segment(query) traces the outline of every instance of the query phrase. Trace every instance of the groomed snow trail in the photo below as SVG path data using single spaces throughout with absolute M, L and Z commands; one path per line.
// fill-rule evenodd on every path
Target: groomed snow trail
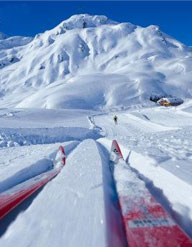
M 122 236 L 121 227 L 118 222 L 119 218 L 119 212 L 116 206 L 117 199 L 113 190 L 111 190 L 111 182 L 105 156 L 100 146 L 98 146 L 94 140 L 85 140 L 69 155 L 66 165 L 58 176 L 46 185 L 34 200 L 30 207 L 21 214 L 20 214 L 0 240 L 0 244 L 5 247 L 13 245 L 17 247 L 26 246 L 32 246 L 36 247 L 45 246 L 49 247 L 56 246 L 63 246 L 72 247 L 81 245 L 93 247 L 98 246 L 104 247 L 108 246 L 125 246 L 121 241 Z M 113 222 L 118 226 L 112 226 L 110 221 L 106 214 L 106 210 L 110 210 L 107 213 L 111 213 L 110 217 L 116 217 L 117 222 Z M 114 241 L 113 245 L 109 243 L 109 233 Z M 112 203 L 112 197 L 115 201 L 114 208 L 111 208 Z
M 130 151 L 129 162 L 135 173 L 145 184 L 154 196 L 192 238 L 192 222 L 191 171 L 192 144 L 191 140 L 192 126 L 190 119 L 191 113 L 178 108 L 164 108 L 160 107 L 109 113 L 102 113 L 86 111 L 77 113 L 77 111 L 45 110 L 31 110 L 20 110 L 16 111 L 1 109 L 1 130 L 6 129 L 1 137 L 4 148 L 0 149 L 1 160 L 0 165 L 0 189 L 4 190 L 48 168 L 60 144 L 64 145 L 67 152 L 67 163 L 60 174 L 43 188 L 33 199 L 31 203 L 24 211 L 20 211 L 4 233 L 0 235 L 0 245 L 7 247 L 13 246 L 17 247 L 26 246 L 34 247 L 49 246 L 56 246 L 77 247 L 80 243 L 82 247 L 98 246 L 123 247 L 127 244 L 123 242 L 124 236 L 120 212 L 114 184 L 109 167 L 109 153 L 112 139 L 116 139 L 119 143 L 125 158 L 126 158 Z M 74 127 L 70 131 L 69 143 L 51 143 L 68 140 L 67 135 L 70 126 Z M 32 145 L 33 133 L 37 134 L 36 142 L 41 144 Z M 118 125 L 114 124 L 113 117 L 116 113 L 118 117 Z M 29 128 L 21 129 L 22 123 L 26 123 Z M 89 137 L 96 140 L 84 140 Z M 48 138 L 50 133 L 54 139 Z M 16 125 L 14 129 L 12 120 Z M 55 116 L 54 125 L 52 120 Z M 29 142 L 18 142 L 28 140 Z M 14 146 L 7 148 L 10 144 Z M 13 143 L 15 137 L 16 144 Z M 37 120 L 39 114 L 39 123 Z
M 191 133 L 192 129 L 191 122 L 188 114 L 174 108 L 159 108 L 142 109 L 126 112 L 116 112 L 103 116 L 95 116 L 94 119 L 95 124 L 101 127 L 106 137 L 99 140 L 109 151 L 112 139 L 117 139 L 121 146 L 125 159 L 131 150 L 129 161 L 130 165 L 135 171 L 139 178 L 143 180 L 150 191 L 163 206 L 174 218 L 181 227 L 192 237 L 192 209 L 191 164 L 192 150 Z M 118 117 L 118 124 L 114 125 L 113 117 L 116 113 Z
M 53 168 L 53 160 L 59 145 L 60 145 L 58 142 L 57 144 L 37 145 L 19 147 L 15 147 L 3 149 L 0 149 L 0 154 L 1 158 L 0 165 L 1 169 L 0 184 L 0 193 L 12 187 L 29 179 L 49 170 Z M 67 155 L 80 143 L 77 141 L 72 141 L 70 142 L 61 143 L 65 145 L 65 150 Z

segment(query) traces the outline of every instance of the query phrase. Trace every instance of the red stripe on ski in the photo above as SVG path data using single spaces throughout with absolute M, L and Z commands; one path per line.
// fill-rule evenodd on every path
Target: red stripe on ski
M 56 176 L 58 175 L 62 168 L 62 166 L 60 166 L 60 167 L 41 174 L 30 179 L 22 183 L 17 185 L 10 189 L 0 194 L 0 219 L 1 219 L 17 206 L 39 189 L 42 187 L 52 179 Z M 59 157 L 56 161 L 60 163 L 59 164 L 65 165 L 66 160 L 64 149 L 61 145 L 58 150 L 57 154 L 60 153 Z
M 129 247 L 192 247 L 192 240 L 187 236 L 167 213 L 164 209 L 155 199 L 150 193 L 147 189 L 141 192 L 140 193 L 139 187 L 137 190 L 137 182 L 135 182 L 134 191 L 130 197 L 120 192 L 118 192 L 118 196 L 124 224 L 127 240 Z M 111 151 L 114 153 L 112 154 L 113 160 L 117 161 L 114 169 L 117 169 L 118 165 L 122 165 L 122 162 L 118 163 L 121 150 L 119 153 L 118 147 L 120 150 L 118 143 L 115 141 L 113 141 Z M 114 155 L 115 156 L 119 157 L 114 159 Z M 129 170 L 130 174 L 133 171 Z M 117 186 L 118 181 L 115 181 Z M 128 165 L 123 163 L 124 166 Z
M 24 183 L 20 184 L 5 192 L 0 195 L 0 219 L 1 219 L 13 209 L 27 198 L 57 175 L 60 171 L 60 170 L 53 171 L 44 173 L 26 181 Z

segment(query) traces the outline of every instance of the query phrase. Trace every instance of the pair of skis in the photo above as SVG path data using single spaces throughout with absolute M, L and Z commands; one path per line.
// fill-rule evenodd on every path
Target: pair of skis
M 19 184 L 4 192 L 0 194 L 0 220 L 17 206 L 30 196 L 35 192 L 41 188 L 52 179 L 57 176 L 66 162 L 65 152 L 63 146 L 60 146 L 55 158 L 53 166 L 53 169 L 50 170 L 46 172 L 40 174 L 24 182 Z
M 181 229 L 149 192 L 140 179 L 135 174 L 124 160 L 118 143 L 114 140 L 112 143 L 111 154 L 111 160 L 113 163 L 113 174 L 115 181 L 117 191 L 126 235 L 126 240 L 129 247 L 192 247 L 192 241 Z M 64 148 L 60 146 L 55 159 L 53 169 L 32 178 L 22 183 L 17 185 L 6 191 L 0 194 L 0 220 L 13 209 L 36 191 L 42 187 L 52 179 L 59 173 L 66 162 Z
M 147 189 L 144 184 L 136 175 L 131 169 L 129 165 L 125 162 L 119 146 L 116 140 L 113 140 L 111 150 L 111 155 L 110 159 L 113 163 L 113 174 L 116 186 L 121 212 L 122 214 L 126 238 L 129 247 L 192 247 L 192 240 L 188 237 L 168 214 L 161 205 L 155 199 L 150 193 Z

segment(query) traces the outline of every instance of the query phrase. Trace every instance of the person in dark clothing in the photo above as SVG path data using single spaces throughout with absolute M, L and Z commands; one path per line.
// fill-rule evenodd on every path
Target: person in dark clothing
M 115 124 L 117 124 L 117 119 L 118 119 L 116 115 L 115 115 L 113 119 L 114 119 Z
M 84 20 L 83 24 L 83 28 L 86 28 L 87 26 L 87 24 Z

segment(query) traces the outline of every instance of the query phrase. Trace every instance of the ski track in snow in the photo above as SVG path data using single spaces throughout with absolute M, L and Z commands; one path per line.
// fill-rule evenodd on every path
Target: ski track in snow
M 59 175 L 45 187 L 28 210 L 18 216 L 17 220 L 11 225 L 0 241 L 3 246 L 9 246 L 15 239 L 17 246 L 26 246 L 30 245 L 35 246 L 60 246 L 63 242 L 67 247 L 79 246 L 79 242 L 83 246 L 112 246 L 126 246 L 122 241 L 122 228 L 117 225 L 122 223 L 118 222 L 120 217 L 117 207 L 117 197 L 111 187 L 112 182 L 109 173 L 108 162 L 101 148 L 92 140 L 84 140 L 68 157 L 68 163 Z M 40 221 L 37 225 L 37 217 L 42 216 Z M 35 230 L 31 231 L 31 227 L 35 225 Z M 41 235 L 40 232 L 43 232 L 43 239 Z M 115 221 L 111 224 L 112 218 Z M 39 207 L 40 203 L 44 207 Z M 22 239 L 19 234 L 23 235 Z M 119 236 L 118 240 L 115 235 Z
M 0 111 L 3 122 L 0 132 L 4 132 L 11 141 L 18 143 L 12 147 L 5 145 L 0 148 L 1 159 L 0 164 L 0 191 L 3 191 L 45 170 L 50 168 L 52 160 L 59 145 L 63 143 L 67 152 L 67 164 L 59 175 L 44 187 L 26 210 L 19 214 L 0 238 L 0 245 L 10 247 L 14 243 L 16 247 L 25 246 L 61 246 L 64 242 L 66 247 L 83 245 L 81 246 L 127 246 L 122 241 L 123 232 L 117 202 L 117 197 L 109 168 L 108 157 L 112 139 L 118 139 L 125 159 L 129 153 L 129 162 L 134 172 L 145 184 L 150 191 L 185 231 L 192 237 L 192 184 L 191 180 L 192 170 L 191 166 L 192 152 L 192 144 L 191 140 L 192 124 L 190 120 L 190 114 L 182 109 L 162 108 L 160 107 L 109 113 L 89 112 L 81 112 L 65 111 L 65 122 L 61 116 L 62 111 L 49 110 L 45 122 L 46 128 L 43 128 L 43 115 L 37 124 L 35 119 L 41 110 L 17 111 L 2 109 Z M 20 143 L 20 139 L 28 140 L 33 139 L 35 133 L 38 137 L 35 142 Z M 21 128 L 22 119 L 28 123 L 31 128 Z M 118 117 L 118 125 L 114 124 L 113 117 L 115 113 Z M 17 128 L 13 128 L 11 120 L 17 122 Z M 57 115 L 54 124 L 48 121 Z M 97 142 L 86 138 L 91 138 L 97 140 Z M 39 232 L 44 232 L 43 237 Z M 44 109 L 42 115 L 46 114 Z M 112 218 L 117 220 L 111 222 Z M 73 127 L 70 129 L 70 122 Z M 26 116 L 28 113 L 28 121 Z M 5 130 L 6 120 L 7 125 Z
M 131 166 L 141 179 L 145 181 L 146 185 L 151 192 L 162 204 L 166 209 L 174 218 L 181 227 L 192 237 L 192 219 L 191 174 L 192 169 L 191 162 L 191 152 L 192 148 L 191 135 L 191 129 L 187 114 L 177 111 L 173 113 L 173 109 L 160 109 L 162 108 L 150 111 L 149 109 L 133 112 L 127 114 L 117 112 L 108 116 L 104 117 L 104 123 L 100 117 L 96 117 L 94 122 L 103 128 L 108 139 L 100 139 L 100 141 L 110 150 L 111 140 L 116 138 L 121 144 L 122 152 L 123 150 L 125 159 L 129 153 L 129 161 Z M 119 125 L 117 127 L 113 122 L 113 115 L 116 114 L 120 117 L 118 118 Z M 167 114 L 172 117 L 172 125 L 170 118 L 166 118 Z M 163 125 L 161 125 L 163 113 L 161 112 L 165 112 L 163 120 Z M 147 118 L 143 119 L 143 115 L 147 116 Z M 181 122 L 183 122 L 183 128 L 181 128 Z M 184 114 L 187 118 L 183 118 Z M 148 128 L 146 126 L 149 121 Z

